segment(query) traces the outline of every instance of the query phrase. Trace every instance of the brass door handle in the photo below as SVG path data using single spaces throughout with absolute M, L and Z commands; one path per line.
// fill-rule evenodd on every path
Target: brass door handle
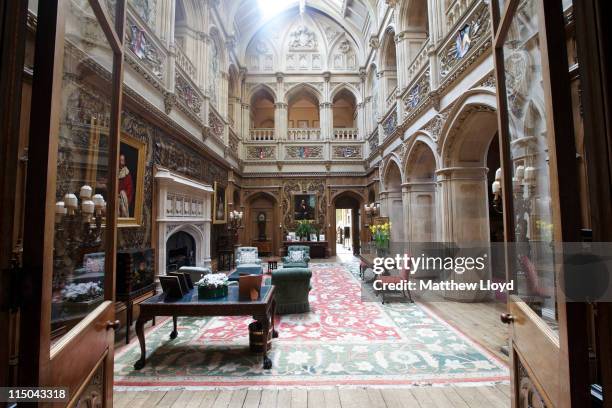
M 108 330 L 112 329 L 116 331 L 117 330 L 120 328 L 120 322 L 119 320 L 115 320 L 114 322 L 109 320 L 109 321 L 106 322 L 106 329 Z
M 506 324 L 510 324 L 514 322 L 515 321 L 515 317 L 512 314 L 508 313 L 504 313 L 500 315 L 500 319 L 502 323 Z

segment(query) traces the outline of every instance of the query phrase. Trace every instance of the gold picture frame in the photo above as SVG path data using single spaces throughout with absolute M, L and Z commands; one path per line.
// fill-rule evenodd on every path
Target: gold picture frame
M 318 218 L 318 211 L 319 197 L 317 193 L 309 192 L 293 192 L 291 195 L 291 208 L 293 221 L 307 220 L 312 221 L 316 221 Z M 306 206 L 304 210 L 300 212 L 300 206 L 303 200 Z
M 226 187 L 222 185 L 217 182 L 214 182 L 213 209 L 212 220 L 213 218 L 213 224 L 223 224 L 227 223 L 227 191 Z
M 118 186 L 118 227 L 137 227 L 142 225 L 143 198 L 144 190 L 144 178 L 147 149 L 146 143 L 136 139 L 126 134 L 122 133 L 120 139 Z

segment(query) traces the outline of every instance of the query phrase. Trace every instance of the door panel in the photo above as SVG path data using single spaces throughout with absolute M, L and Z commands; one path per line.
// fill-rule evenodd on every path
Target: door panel
M 508 301 L 508 314 L 502 315 L 502 320 L 510 326 L 511 355 L 513 375 L 513 406 L 571 406 L 588 398 L 584 369 L 587 365 L 583 345 L 579 339 L 585 336 L 582 325 L 585 317 L 580 317 L 582 306 L 565 302 L 564 293 L 560 290 L 564 267 L 559 257 L 562 242 L 576 240 L 580 226 L 578 221 L 580 210 L 571 192 L 577 189 L 576 167 L 567 61 L 561 0 L 508 0 L 492 2 L 491 9 L 495 35 L 495 66 L 497 78 L 501 158 L 503 185 L 505 240 L 511 243 L 506 252 L 506 271 L 508 280 L 514 281 L 514 292 Z
M 116 240 L 116 212 L 119 114 L 121 110 L 122 44 L 125 17 L 124 2 L 107 2 L 103 0 L 61 0 L 39 3 L 29 149 L 32 160 L 26 181 L 27 185 L 24 236 L 24 294 L 26 307 L 22 309 L 22 321 L 41 323 L 21 326 L 21 349 L 28 350 L 20 367 L 20 383 L 24 385 L 69 387 L 70 406 L 84 400 L 95 406 L 112 406 L 112 388 L 114 331 L 118 326 L 114 319 L 114 287 Z M 109 4 L 116 4 L 116 13 L 110 13 Z

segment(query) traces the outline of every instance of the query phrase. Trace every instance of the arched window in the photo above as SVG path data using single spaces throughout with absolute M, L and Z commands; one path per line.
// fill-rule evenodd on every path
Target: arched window
M 356 118 L 356 100 L 354 96 L 350 91 L 343 89 L 334 96 L 333 103 L 333 128 L 355 128 Z

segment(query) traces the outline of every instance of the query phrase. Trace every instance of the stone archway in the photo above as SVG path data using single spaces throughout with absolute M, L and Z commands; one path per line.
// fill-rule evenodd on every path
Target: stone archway
M 362 210 L 364 203 L 361 195 L 353 191 L 342 191 L 332 198 L 332 210 L 330 218 L 330 224 L 335 227 L 337 222 L 336 215 L 336 210 L 344 209 L 351 210 L 351 229 L 352 250 L 354 255 L 359 255 L 361 248 L 364 234 L 362 226 L 363 224 L 363 217 Z M 330 237 L 328 241 L 330 245 L 330 252 L 332 256 L 336 254 L 336 246 L 334 237 Z
M 458 256 L 469 256 L 475 252 L 486 252 L 489 260 L 488 267 L 481 270 L 472 269 L 462 274 L 450 273 L 453 280 L 460 282 L 475 282 L 492 277 L 491 260 L 489 245 L 491 236 L 490 217 L 490 201 L 488 181 L 488 172 L 497 170 L 486 168 L 490 145 L 497 134 L 497 117 L 492 106 L 480 103 L 471 102 L 460 105 L 450 117 L 441 140 L 443 141 L 441 157 L 442 168 L 436 172 L 441 194 L 439 213 L 442 217 L 441 240 L 452 244 L 459 248 Z M 475 291 L 469 292 L 447 291 L 445 297 L 465 301 L 480 301 L 489 297 L 491 293 Z
M 402 193 L 402 175 L 400 167 L 397 161 L 390 159 L 385 167 L 385 171 L 383 181 L 383 190 L 380 194 L 381 204 L 381 215 L 389 217 L 391 225 L 391 244 L 403 244 L 405 240 L 404 207 Z
M 406 160 L 406 183 L 404 183 L 404 200 L 407 207 L 406 240 L 411 243 L 428 243 L 437 241 L 436 214 L 437 190 L 435 171 L 437 167 L 435 155 L 430 146 L 423 141 L 417 140 L 408 154 Z

